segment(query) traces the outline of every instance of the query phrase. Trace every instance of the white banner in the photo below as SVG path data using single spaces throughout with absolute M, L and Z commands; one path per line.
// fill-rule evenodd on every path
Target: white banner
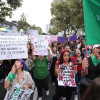
M 33 38 L 32 42 L 34 46 L 34 55 L 47 55 L 48 54 L 48 50 L 46 49 L 48 49 L 48 45 L 49 41 L 50 37 L 49 39 L 50 36 L 42 35 L 36 35 L 31 38 Z
M 75 78 L 74 70 L 78 67 L 76 66 L 72 65 L 74 66 L 68 65 L 59 65 L 59 67 L 62 71 L 63 69 L 62 73 L 59 73 L 58 78 L 58 84 L 59 86 L 63 86 L 76 87 Z
M 38 30 L 30 29 L 28 29 L 28 33 L 27 31 L 29 37 L 30 37 L 34 35 L 38 35 Z
M 17 59 L 24 58 L 28 58 L 27 42 L 28 41 L 27 36 L 0 36 L 0 60 L 11 59 Z
M 31 89 L 29 89 L 23 90 L 22 86 L 18 84 L 16 84 L 10 96 L 7 100 L 27 100 L 30 96 L 32 92 L 33 94 L 33 90 Z

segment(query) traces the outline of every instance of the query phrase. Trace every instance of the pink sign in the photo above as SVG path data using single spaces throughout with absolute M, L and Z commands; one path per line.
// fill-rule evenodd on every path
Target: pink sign
M 58 41 L 58 36 L 56 36 L 52 35 L 51 37 L 51 41 L 54 42 L 54 41 Z

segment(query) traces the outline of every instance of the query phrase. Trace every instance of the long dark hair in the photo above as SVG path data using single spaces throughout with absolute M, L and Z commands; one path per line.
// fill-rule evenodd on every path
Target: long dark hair
M 100 78 L 97 78 L 94 80 L 93 81 L 85 93 L 85 94 L 82 99 L 83 100 L 100 100 Z
M 63 49 L 60 54 L 60 56 L 58 62 L 59 64 L 63 64 L 64 61 L 63 56 L 65 52 L 68 52 L 69 54 L 69 58 L 70 56 L 70 51 L 66 49 Z M 69 60 L 70 62 L 70 57 Z

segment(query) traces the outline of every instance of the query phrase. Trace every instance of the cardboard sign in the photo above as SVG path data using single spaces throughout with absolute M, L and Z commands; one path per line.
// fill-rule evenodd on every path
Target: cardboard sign
M 31 89 L 29 89 L 23 90 L 22 86 L 18 84 L 16 84 L 10 96 L 7 100 L 27 100 L 30 96 L 32 92 L 33 94 L 33 90 Z
M 27 42 L 27 36 L 0 36 L 0 60 L 11 59 L 15 59 L 28 58 Z
M 59 68 L 63 70 L 61 74 L 60 72 L 58 75 L 58 84 L 59 86 L 63 86 L 76 87 L 75 78 L 74 70 L 78 67 L 75 66 L 67 65 L 59 65 Z
M 48 54 L 48 50 L 46 49 L 48 49 L 49 37 L 45 35 L 35 35 L 37 36 L 33 36 L 33 42 L 32 40 L 34 47 L 34 55 L 47 55 Z

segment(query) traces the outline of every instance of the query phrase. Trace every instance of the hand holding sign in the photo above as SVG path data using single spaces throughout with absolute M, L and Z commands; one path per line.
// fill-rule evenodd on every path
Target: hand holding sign
M 31 46 L 32 51 L 34 51 L 34 45 L 32 43 Z
M 75 75 L 77 73 L 77 69 L 76 68 L 73 72 Z
M 27 100 L 30 96 L 33 91 L 32 89 L 27 89 L 23 90 L 22 86 L 18 84 L 16 84 L 10 96 L 8 97 L 10 98 L 6 98 L 3 100 Z M 28 87 L 24 85 L 26 89 Z
M 29 85 L 23 85 L 23 88 L 24 90 L 29 88 Z
M 60 73 L 62 73 L 62 70 L 61 69 L 57 69 L 56 71 L 57 75 Z

